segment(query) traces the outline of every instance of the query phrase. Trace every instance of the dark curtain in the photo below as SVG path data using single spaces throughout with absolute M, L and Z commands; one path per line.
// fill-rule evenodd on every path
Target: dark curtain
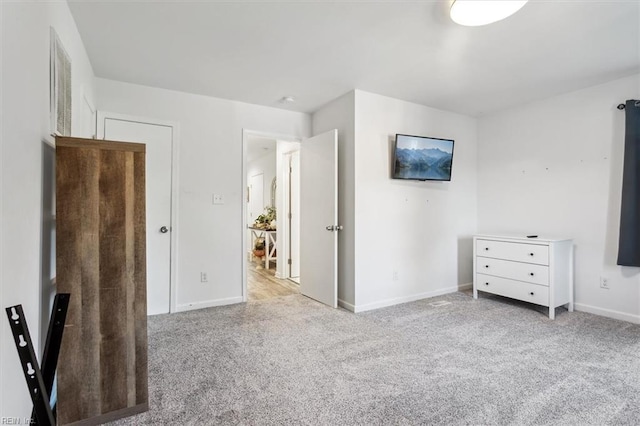
M 619 245 L 617 265 L 632 266 L 640 267 L 640 102 L 635 100 L 628 100 L 625 105 L 626 123 L 623 180 Z

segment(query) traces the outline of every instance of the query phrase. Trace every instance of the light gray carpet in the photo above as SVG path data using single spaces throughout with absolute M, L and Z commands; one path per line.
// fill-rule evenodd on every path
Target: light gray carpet
M 244 424 L 372 425 L 457 424 L 640 425 L 640 326 L 558 308 L 555 322 L 530 306 L 490 295 L 475 301 L 467 294 L 457 293 L 359 314 L 330 309 L 300 295 L 238 305 L 153 317 L 149 321 L 149 363 L 150 411 L 115 424 L 189 425 Z M 429 304 L 441 300 L 452 302 L 437 308 Z

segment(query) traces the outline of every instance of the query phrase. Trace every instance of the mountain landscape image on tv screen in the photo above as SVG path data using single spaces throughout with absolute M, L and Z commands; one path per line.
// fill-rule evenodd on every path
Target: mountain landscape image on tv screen
M 396 142 L 394 172 L 394 178 L 399 179 L 432 180 L 440 180 L 449 181 L 451 178 L 451 174 L 453 150 L 453 140 L 448 140 L 424 137 L 402 135 L 398 134 L 396 137 Z

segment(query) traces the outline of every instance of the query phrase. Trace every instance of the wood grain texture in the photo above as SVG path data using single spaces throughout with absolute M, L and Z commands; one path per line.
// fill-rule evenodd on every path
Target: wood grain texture
M 126 187 L 125 164 L 127 152 L 101 151 L 100 172 L 100 218 L 99 229 L 100 247 L 99 251 L 100 265 L 100 317 L 99 328 L 103 341 L 101 348 L 101 367 L 103 375 L 101 386 L 101 403 L 105 412 L 113 411 L 126 406 L 126 371 L 127 349 L 125 337 L 127 329 L 126 305 L 128 284 L 126 274 L 127 258 L 126 247 L 128 236 L 126 226 L 126 192 L 132 189 Z
M 91 355 L 99 350 L 100 336 L 83 327 L 82 324 L 92 324 L 99 316 L 98 279 L 98 234 L 93 232 L 99 221 L 97 195 L 91 188 L 98 185 L 99 177 L 97 166 L 99 159 L 99 151 L 83 151 L 62 147 L 57 152 L 56 184 L 57 206 L 57 236 L 56 263 L 58 291 L 71 293 L 70 302 L 58 366 L 63 366 L 66 359 L 74 360 L 74 368 L 58 368 L 58 393 L 64 395 L 78 392 L 78 400 L 60 399 L 57 413 L 62 413 L 62 418 L 82 418 L 100 413 L 99 395 L 95 390 L 100 379 L 99 358 Z M 83 372 L 94 370 L 94 375 L 84 377 Z M 64 200 L 79 200 L 74 204 Z
M 125 187 L 126 187 L 124 204 L 125 214 L 125 223 L 124 227 L 127 234 L 125 250 L 126 298 L 127 301 L 135 300 L 135 246 L 134 242 L 135 236 L 135 220 L 134 211 L 135 207 L 134 174 L 134 153 L 127 153 L 124 166 Z M 126 334 L 128 338 L 126 343 L 128 351 L 126 355 L 126 394 L 127 406 L 133 406 L 136 402 L 136 379 L 135 320 L 133 303 L 127 303 L 125 307 L 126 313 Z
M 144 145 L 124 143 L 116 143 L 70 138 L 56 138 L 57 227 L 56 262 L 58 291 L 72 293 L 58 367 L 58 424 L 94 424 L 104 418 L 113 419 L 114 413 L 128 413 L 147 405 L 146 260 Z
M 136 404 L 148 404 L 148 362 L 147 351 L 148 347 L 147 334 L 147 313 L 146 306 L 147 302 L 146 251 L 146 200 L 145 191 L 135 191 L 134 196 L 134 242 L 135 264 L 134 280 L 136 284 L 133 304 L 134 310 L 136 365 L 137 370 L 144 372 L 144 376 L 138 372 L 136 383 Z M 146 171 L 145 154 L 137 151 L 134 155 L 134 177 L 136 186 L 146 188 Z
M 145 152 L 146 148 L 146 144 L 124 142 L 76 138 L 56 137 L 56 147 L 73 147 L 86 149 L 90 145 L 92 149 L 109 150 L 133 152 Z

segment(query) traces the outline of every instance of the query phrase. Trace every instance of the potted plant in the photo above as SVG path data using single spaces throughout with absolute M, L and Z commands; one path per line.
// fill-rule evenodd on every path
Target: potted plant
M 276 207 L 266 207 L 265 212 L 257 217 L 254 222 L 254 227 L 259 229 L 274 230 L 276 229 Z
M 265 239 L 262 237 L 258 238 L 257 237 L 254 243 L 253 254 L 253 255 L 257 257 L 263 257 L 265 254 Z

